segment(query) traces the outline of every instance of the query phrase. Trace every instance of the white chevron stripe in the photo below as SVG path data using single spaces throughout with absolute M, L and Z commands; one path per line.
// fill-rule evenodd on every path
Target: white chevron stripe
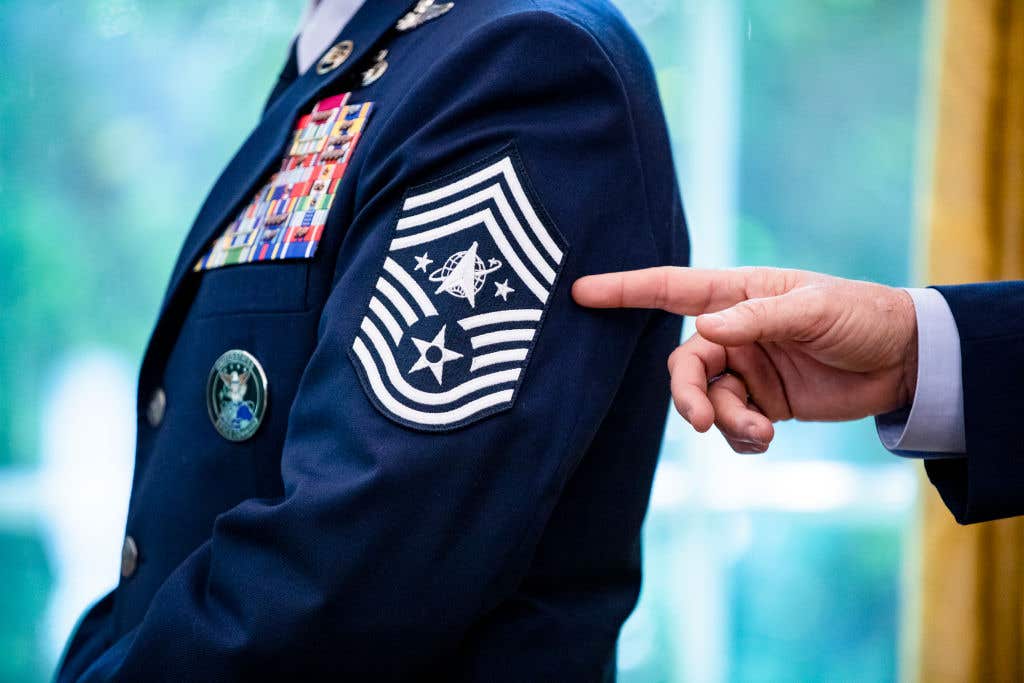
M 387 308 L 376 297 L 372 297 L 368 308 L 375 313 L 385 326 L 394 341 L 396 348 L 400 342 L 403 335 L 403 331 L 401 327 Z
M 547 301 L 548 291 L 525 266 L 499 226 L 490 209 L 487 209 L 459 220 L 452 224 L 429 230 L 408 237 L 396 238 L 391 242 L 390 250 L 395 251 L 433 241 L 443 236 L 467 229 L 483 223 L 500 251 L 521 280 L 542 303 Z
M 517 368 L 483 375 L 465 382 L 446 391 L 434 393 L 420 390 L 410 385 L 402 375 L 386 341 L 372 321 L 364 317 L 361 327 L 362 331 L 366 334 L 381 360 L 387 377 L 391 384 L 402 396 L 416 403 L 431 406 L 438 406 L 448 404 L 484 388 L 516 381 L 522 371 Z
M 385 407 L 396 416 L 423 425 L 440 426 L 458 422 L 488 408 L 510 402 L 514 394 L 512 389 L 501 391 L 483 396 L 455 409 L 444 412 L 434 413 L 421 411 L 410 408 L 393 397 L 384 384 L 369 352 L 362 340 L 357 338 L 353 344 L 353 348 L 363 367 L 374 393 Z
M 485 326 L 510 322 L 538 322 L 544 312 L 539 309 L 508 309 L 499 311 L 471 316 L 457 321 L 464 330 L 470 330 Z
M 549 284 L 554 282 L 555 272 L 540 253 L 523 229 L 522 225 L 513 211 L 500 184 L 494 184 L 449 204 L 417 214 L 400 219 L 396 230 L 403 231 L 452 216 L 489 200 L 494 202 L 499 212 L 528 259 L 537 269 Z
M 482 368 L 502 363 L 524 361 L 528 353 L 528 349 L 524 348 L 518 348 L 499 351 L 480 355 L 472 358 L 470 371 L 474 372 Z
M 531 329 L 512 329 L 487 333 L 475 336 L 471 338 L 471 345 L 473 349 L 485 346 L 511 342 L 527 342 L 532 341 L 535 331 Z
M 398 280 L 414 299 L 426 317 L 435 316 L 439 314 L 427 295 L 413 278 L 399 264 L 389 257 L 385 260 L 384 269 Z
M 493 188 L 500 187 L 495 184 L 460 199 L 433 209 L 401 218 L 396 225 L 397 231 L 403 231 L 424 225 L 461 212 L 480 204 L 494 196 Z
M 509 156 L 460 180 L 438 189 L 407 198 L 402 209 L 407 211 L 439 201 L 447 197 L 463 192 L 500 174 L 503 175 L 513 194 L 514 199 L 526 218 L 528 223 L 542 245 L 556 263 L 561 263 L 564 254 L 551 237 L 535 212 L 524 191 Z
M 448 224 L 410 236 L 393 239 L 389 247 L 389 251 L 395 251 L 430 242 L 473 227 L 485 222 L 486 216 L 491 212 L 488 208 L 475 213 Z
M 524 231 L 520 222 L 514 213 L 505 195 L 500 186 L 495 186 L 495 194 L 494 198 L 499 210 L 516 239 L 525 252 L 528 258 L 542 275 L 548 284 L 552 284 L 556 276 L 555 272 L 537 250 L 533 243 Z M 560 259 L 555 261 L 556 266 L 560 263 Z
M 403 204 L 403 211 L 408 211 L 437 202 L 443 199 L 460 193 L 474 186 L 482 183 L 502 173 L 503 169 L 502 164 L 507 158 L 495 163 L 448 185 L 421 194 L 408 197 Z
M 411 326 L 418 321 L 418 317 L 410 305 L 405 300 L 395 287 L 382 278 L 379 278 L 376 284 L 376 288 L 391 302 L 402 316 L 405 321 L 407 326 Z

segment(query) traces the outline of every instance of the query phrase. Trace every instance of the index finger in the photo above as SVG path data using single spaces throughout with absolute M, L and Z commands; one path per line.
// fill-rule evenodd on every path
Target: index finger
M 638 270 L 617 272 L 582 277 L 574 283 L 572 291 L 574 298 L 580 305 L 597 308 L 655 308 L 682 315 L 697 315 L 719 311 L 748 298 L 747 283 L 751 270 L 721 270 L 664 266 Z

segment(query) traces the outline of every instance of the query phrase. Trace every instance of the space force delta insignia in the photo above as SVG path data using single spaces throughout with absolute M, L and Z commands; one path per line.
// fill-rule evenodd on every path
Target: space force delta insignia
M 536 200 L 513 146 L 483 161 L 433 184 L 411 190 L 404 199 L 389 247 L 350 353 L 364 387 L 378 409 L 393 420 L 416 429 L 437 431 L 455 428 L 512 407 L 565 255 L 566 244 Z

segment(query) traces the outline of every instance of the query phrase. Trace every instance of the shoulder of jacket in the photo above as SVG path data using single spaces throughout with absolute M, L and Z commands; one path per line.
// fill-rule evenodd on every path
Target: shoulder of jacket
M 460 24 L 451 28 L 466 36 L 482 32 L 495 32 L 508 38 L 510 33 L 521 32 L 525 39 L 549 34 L 571 41 L 585 40 L 601 51 L 616 69 L 632 72 L 639 67 L 649 70 L 649 60 L 637 36 L 617 8 L 608 0 L 484 0 L 473 5 Z

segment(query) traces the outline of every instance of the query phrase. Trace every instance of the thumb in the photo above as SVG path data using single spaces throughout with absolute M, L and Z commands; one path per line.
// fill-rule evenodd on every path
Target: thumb
M 760 341 L 809 341 L 814 335 L 815 330 L 827 329 L 828 303 L 823 291 L 813 288 L 800 288 L 779 296 L 749 299 L 716 313 L 699 316 L 696 321 L 696 328 L 705 339 L 724 346 L 740 346 Z

